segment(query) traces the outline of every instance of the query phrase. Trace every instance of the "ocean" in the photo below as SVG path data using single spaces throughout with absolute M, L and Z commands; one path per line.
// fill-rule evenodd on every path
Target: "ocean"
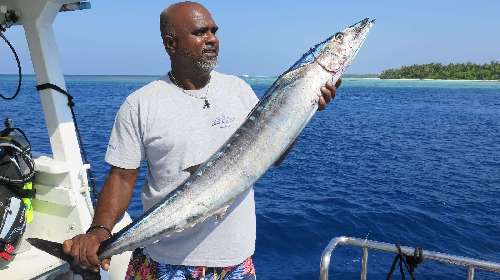
M 500 262 L 500 82 L 424 81 L 391 81 L 367 79 L 344 79 L 334 102 L 323 111 L 316 114 L 282 165 L 271 169 L 255 184 L 257 215 L 257 236 L 254 260 L 259 279 L 318 279 L 320 254 L 331 239 L 338 236 L 350 236 L 410 246 L 418 246 L 431 250 Z M 75 98 L 77 118 L 86 150 L 99 186 L 103 183 L 108 167 L 103 160 L 107 142 L 116 112 L 125 96 L 156 77 L 118 76 L 67 76 L 68 89 Z M 24 81 L 21 94 L 15 101 L 0 101 L 0 119 L 10 117 L 29 137 L 36 152 L 50 153 L 50 147 L 33 76 L 27 76 Z M 330 279 L 359 279 L 361 250 L 341 246 L 332 256 Z M 416 269 L 417 279 L 466 279 L 466 269 L 425 262 Z M 368 279 L 385 279 L 394 255 L 371 252 L 368 261 Z M 270 85 L 274 78 L 258 77 L 244 77 L 260 97 Z M 144 178 L 144 167 L 128 212 L 135 218 L 141 213 L 139 194 Z M 15 76 L 0 76 L 0 93 L 11 93 L 16 83 Z M 500 275 L 476 270 L 476 279 L 499 279 Z

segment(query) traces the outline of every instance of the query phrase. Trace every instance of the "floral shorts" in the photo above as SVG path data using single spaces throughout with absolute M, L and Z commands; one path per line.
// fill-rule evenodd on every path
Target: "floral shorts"
M 127 270 L 125 280 L 182 280 L 231 280 L 235 279 L 246 280 L 255 280 L 256 278 L 255 269 L 251 257 L 247 258 L 245 261 L 238 265 L 226 267 L 215 267 L 189 266 L 162 264 L 155 261 L 143 254 L 142 249 L 136 249 L 133 254 Z

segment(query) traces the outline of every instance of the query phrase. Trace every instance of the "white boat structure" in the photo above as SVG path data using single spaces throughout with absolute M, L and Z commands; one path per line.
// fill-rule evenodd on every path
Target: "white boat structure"
M 37 173 L 34 182 L 36 196 L 33 200 L 34 217 L 33 222 L 29 224 L 23 238 L 35 237 L 60 242 L 86 231 L 92 221 L 93 209 L 87 177 L 88 164 L 84 164 L 67 96 L 51 88 L 38 91 L 50 140 L 52 155 L 33 154 Z M 89 8 L 91 3 L 87 1 L 63 0 L 0 0 L 0 24 L 4 26 L 21 25 L 24 29 L 38 85 L 49 83 L 65 89 L 65 81 L 60 64 L 60 60 L 53 27 L 53 22 L 60 11 L 72 11 Z M 23 240 L 18 253 L 8 266 L 0 270 L 0 279 L 10 280 L 25 279 L 53 279 L 69 270 L 69 265 L 65 262 L 33 247 Z M 113 257 L 108 279 L 124 279 L 130 253 Z M 114 230 L 119 230 L 132 221 L 129 216 L 125 215 Z

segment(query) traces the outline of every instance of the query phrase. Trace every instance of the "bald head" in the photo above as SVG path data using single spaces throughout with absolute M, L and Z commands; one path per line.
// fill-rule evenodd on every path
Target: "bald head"
M 162 11 L 160 15 L 160 29 L 162 38 L 165 39 L 165 36 L 168 35 L 175 36 L 177 30 L 188 17 L 194 12 L 202 12 L 210 14 L 205 7 L 198 3 L 189 1 L 186 1 L 173 4 Z

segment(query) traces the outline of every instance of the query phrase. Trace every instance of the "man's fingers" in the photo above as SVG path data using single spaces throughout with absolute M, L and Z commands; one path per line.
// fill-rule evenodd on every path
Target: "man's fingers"
M 63 243 L 63 249 L 64 253 L 69 254 L 71 254 L 72 242 L 73 244 L 72 240 L 65 240 Z
M 101 266 L 104 270 L 108 271 L 110 266 L 110 263 L 111 259 L 105 259 L 101 261 Z
M 335 91 L 336 89 L 331 82 L 328 81 L 325 85 L 325 88 L 331 92 Z
M 326 88 L 330 90 L 331 101 L 332 100 L 335 98 L 336 94 L 337 84 L 341 85 L 339 83 L 338 81 L 335 87 L 329 82 L 326 83 Z
M 331 91 L 331 95 L 329 96 L 331 96 L 331 100 L 333 100 L 335 98 L 336 94 L 336 88 Z
M 323 86 L 320 88 L 320 92 L 318 95 L 318 110 L 320 111 L 324 109 L 325 109 L 326 105 L 329 103 L 335 98 L 336 94 L 336 87 L 340 86 L 341 82 L 342 81 L 338 80 L 335 87 L 329 82 L 328 82 Z
M 97 253 L 99 246 L 100 245 L 95 245 L 90 249 L 92 250 L 87 251 L 88 256 L 87 257 L 88 260 L 92 266 L 98 267 L 100 263 L 99 259 L 98 258 Z
M 318 111 L 322 111 L 326 106 L 326 103 L 323 97 L 320 97 L 318 101 Z
M 342 83 L 342 80 L 340 79 L 338 79 L 335 85 L 335 88 L 339 88 Z
M 75 262 L 79 264 L 80 262 L 80 246 L 79 242 L 73 242 L 73 240 L 72 239 L 72 244 L 70 254 L 73 257 L 74 261 Z
M 329 85 L 327 84 L 326 86 L 322 87 L 321 88 L 322 98 L 323 96 L 324 100 L 326 103 L 327 104 L 331 101 L 332 97 L 332 93 L 334 90 L 328 88 Z
M 88 259 L 87 252 L 87 244 L 81 244 L 84 246 L 80 246 L 80 254 L 79 258 L 80 258 L 79 262 L 80 262 L 82 268 L 87 268 L 91 267 L 91 265 Z

